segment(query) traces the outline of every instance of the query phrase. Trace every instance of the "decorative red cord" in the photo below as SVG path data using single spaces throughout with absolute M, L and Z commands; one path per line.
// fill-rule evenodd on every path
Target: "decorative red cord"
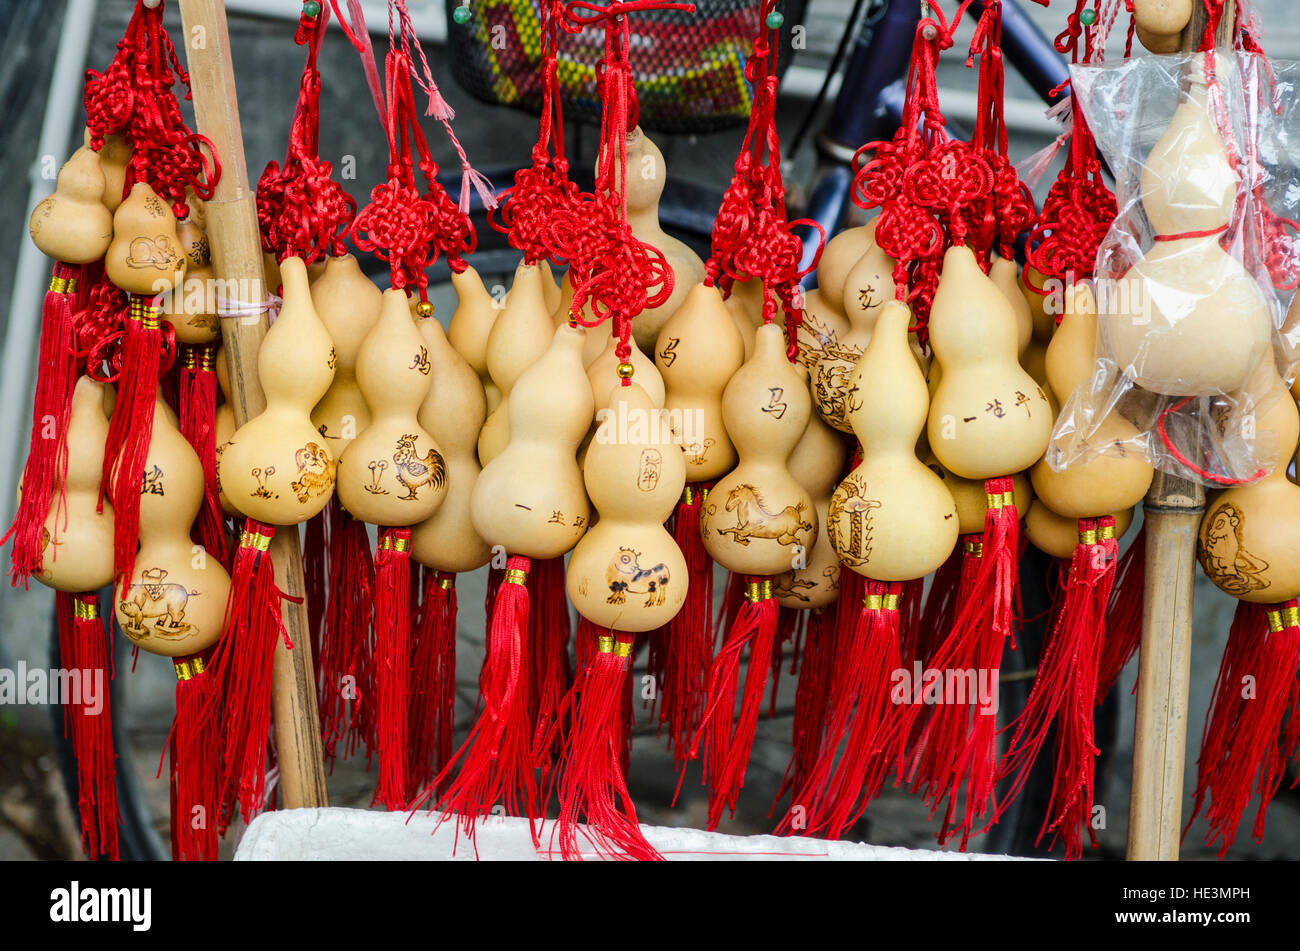
M 1069 144 L 1065 165 L 1052 185 L 1029 235 L 1026 254 L 1028 263 L 1048 278 L 1067 283 L 1093 278 L 1098 250 L 1117 213 L 1116 199 L 1104 182 L 1093 136 L 1080 109 L 1071 108 Z M 1070 55 L 1072 63 L 1101 61 L 1110 22 L 1102 22 L 1100 0 L 1075 0 L 1075 8 L 1067 19 L 1067 27 L 1055 40 L 1056 50 Z M 1080 16 L 1089 6 L 1095 15 L 1094 24 L 1085 25 Z M 1048 288 L 1033 287 L 1035 291 L 1048 294 Z M 1067 80 L 1054 94 L 1070 86 Z
M 979 223 L 990 240 L 997 228 L 987 228 L 984 207 L 999 180 L 981 148 L 948 138 L 939 106 L 935 70 L 941 51 L 952 46 L 954 29 L 971 1 L 962 0 L 950 24 L 935 4 L 917 25 L 909 70 L 908 93 L 899 130 L 891 141 L 865 143 L 855 155 L 853 199 L 861 208 L 880 208 L 876 229 L 876 243 L 896 262 L 893 274 L 897 297 L 911 304 L 915 322 L 914 330 L 923 344 L 928 338 L 926 327 L 944 253 L 949 246 L 981 240 L 981 228 L 971 228 L 972 219 Z M 997 38 L 988 27 L 976 38 L 987 43 Z M 1004 174 L 998 201 L 1005 201 L 1008 188 Z M 993 75 L 984 81 L 985 92 L 991 96 Z M 996 128 L 985 122 L 986 131 L 996 135 Z
M 1166 430 L 1166 418 L 1184 407 L 1194 398 L 1189 396 L 1165 408 L 1157 417 L 1157 432 L 1163 444 L 1170 454 L 1189 470 L 1211 483 L 1224 486 L 1248 484 L 1256 481 L 1268 474 L 1269 469 L 1261 468 L 1248 478 L 1233 478 L 1213 473 L 1197 465 L 1187 458 L 1173 443 Z
M 542 53 L 541 79 L 543 99 L 538 138 L 532 149 L 530 166 L 516 172 L 513 186 L 502 194 L 499 208 L 500 222 L 490 217 L 490 224 L 497 231 L 508 235 L 510 245 L 523 253 L 526 262 L 533 263 L 548 258 L 557 265 L 565 262 L 556 249 L 550 246 L 548 223 L 561 208 L 573 210 L 579 202 L 579 188 L 568 178 L 569 166 L 564 151 L 562 108 L 557 76 L 557 59 L 559 22 L 563 14 L 561 0 L 543 0 L 540 6 Z
M 186 188 L 203 200 L 211 198 L 221 167 L 209 140 L 186 127 L 172 86 L 178 79 L 186 90 L 185 99 L 190 99 L 189 76 L 181 65 L 163 23 L 163 3 L 150 8 L 139 0 L 112 62 L 104 72 L 88 71 L 83 96 L 91 149 L 100 150 L 107 134 L 125 134 L 134 150 L 126 172 L 125 190 L 140 180 L 149 184 L 157 194 L 171 202 L 178 220 L 188 215 Z
M 775 121 L 776 98 L 779 84 L 775 43 L 779 30 L 768 27 L 767 18 L 775 9 L 778 0 L 763 0 L 759 13 L 761 25 L 745 67 L 745 77 L 755 91 L 746 135 L 734 167 L 734 174 L 721 202 L 712 233 L 712 253 L 706 264 L 706 284 L 717 285 L 729 294 L 735 280 L 761 280 L 763 291 L 763 323 L 771 323 L 776 315 L 776 302 L 779 298 L 786 315 L 789 360 L 795 361 L 798 352 L 797 331 L 802 319 L 802 299 L 798 291 L 799 281 L 816 267 L 827 236 L 820 224 L 809 219 L 787 222 L 785 207 L 785 192 L 780 167 L 780 148 Z M 812 226 L 819 234 L 818 248 L 808 268 L 798 269 L 803 244 L 792 229 L 802 225 Z
M 543 245 L 570 265 L 569 274 L 574 291 L 569 320 L 590 328 L 609 320 L 616 342 L 615 354 L 622 364 L 631 356 L 631 321 L 646 308 L 660 306 L 670 298 L 674 284 L 674 274 L 662 252 L 634 236 L 626 217 L 627 140 L 639 114 L 629 61 L 630 35 L 627 13 L 657 10 L 695 11 L 691 4 L 650 0 L 615 1 L 606 8 L 581 0 L 573 0 L 557 9 L 560 27 L 572 33 L 601 21 L 605 30 L 605 50 L 597 91 L 603 104 L 601 142 L 593 192 L 577 194 L 577 201 L 553 207 L 544 223 Z M 630 385 L 630 378 L 621 378 L 622 385 Z
M 358 249 L 369 251 L 389 264 L 392 287 L 415 290 L 422 301 L 426 299 L 428 277 L 425 271 L 443 253 L 453 271 L 461 272 L 468 266 L 463 257 L 474 250 L 476 239 L 472 223 L 436 180 L 438 168 L 432 158 L 416 116 L 411 83 L 412 61 L 406 49 L 391 46 L 386 58 L 386 102 L 385 131 L 389 146 L 388 179 L 371 190 L 371 202 L 356 216 L 349 232 Z M 423 196 L 416 186 L 414 168 L 418 165 L 428 187 Z
M 963 208 L 967 228 L 972 236 L 971 244 L 986 268 L 990 262 L 990 251 L 995 245 L 1002 258 L 1013 258 L 1015 238 L 1030 227 L 1035 215 L 1032 193 L 1019 177 L 1007 154 L 1007 132 L 1004 119 L 1004 72 L 1000 44 L 1001 38 L 1002 10 L 1000 0 L 994 0 L 986 5 L 976 26 L 969 50 L 966 64 L 969 69 L 978 55 L 979 62 L 976 124 L 969 147 L 984 158 L 992 176 L 992 188 L 978 195 Z
M 340 256 L 346 251 L 343 239 L 357 210 L 356 201 L 331 177 L 332 165 L 319 157 L 319 119 L 320 75 L 317 65 L 318 52 L 328 24 L 329 7 L 321 5 L 316 17 L 301 14 L 294 43 L 307 46 L 307 54 L 282 168 L 274 159 L 266 167 L 257 185 L 257 211 L 263 249 L 280 260 L 296 255 L 309 263 L 331 255 Z

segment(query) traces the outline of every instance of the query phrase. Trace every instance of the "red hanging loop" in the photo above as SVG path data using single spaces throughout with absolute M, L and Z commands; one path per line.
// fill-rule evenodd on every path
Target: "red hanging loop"
M 717 285 L 729 294 L 735 281 L 759 280 L 763 289 L 763 322 L 772 323 L 779 299 L 787 317 L 788 357 L 793 363 L 798 353 L 797 331 L 803 317 L 799 281 L 816 267 L 827 235 L 818 223 L 807 219 L 791 222 L 786 218 L 784 185 L 780 168 L 780 148 L 775 121 L 776 96 L 779 84 L 775 47 L 778 31 L 766 25 L 768 15 L 774 11 L 777 0 L 764 0 L 759 12 L 762 24 L 745 67 L 745 76 L 755 91 L 746 135 L 734 167 L 734 173 L 718 211 L 712 234 L 712 252 L 706 266 L 706 284 Z M 793 229 L 807 225 L 819 233 L 817 250 L 807 268 L 799 269 L 803 244 Z
M 125 134 L 133 149 L 127 170 L 124 195 L 136 182 L 145 181 L 160 196 L 170 201 L 178 220 L 188 215 L 187 188 L 201 199 L 210 199 L 221 170 L 209 140 L 187 128 L 171 86 L 179 79 L 189 100 L 189 75 L 181 65 L 163 23 L 162 2 L 151 7 L 139 0 L 112 62 L 104 72 L 88 71 L 83 95 L 91 147 L 99 151 L 107 134 Z
M 270 161 L 257 185 L 257 210 L 263 249 L 280 260 L 296 255 L 309 264 L 330 255 L 338 256 L 346 253 L 343 238 L 357 210 L 356 201 L 331 177 L 332 165 L 319 157 L 319 104 L 321 88 L 317 57 L 328 24 L 329 8 L 322 5 L 316 17 L 301 16 L 294 42 L 308 47 L 283 165 Z

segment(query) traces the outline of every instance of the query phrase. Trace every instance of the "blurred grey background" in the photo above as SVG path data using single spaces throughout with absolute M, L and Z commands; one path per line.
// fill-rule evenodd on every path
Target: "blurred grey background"
M 0 248 L 0 340 L 30 339 L 37 325 L 49 264 L 39 253 L 23 255 L 29 211 L 53 186 L 53 174 L 81 139 L 81 71 L 108 65 L 134 6 L 133 0 L 0 0 Z M 0 707 L 0 859 L 78 856 L 74 827 L 59 773 L 51 712 L 47 707 Z M 292 41 L 301 0 L 231 0 L 227 3 L 248 165 L 254 181 L 269 159 L 281 160 L 304 54 Z M 356 175 L 342 184 L 361 202 L 384 173 L 386 150 L 355 53 L 333 23 L 319 56 L 322 75 L 320 153 L 336 163 L 352 156 Z M 446 21 L 442 0 L 408 0 L 443 95 L 457 111 L 456 130 L 475 165 L 514 168 L 526 163 L 537 134 L 534 116 L 481 104 L 456 87 L 445 56 Z M 161 836 L 166 837 L 166 786 L 153 776 L 171 718 L 172 675 L 167 663 L 145 654 L 134 673 L 119 663 L 136 773 Z M 783 81 L 778 126 L 786 145 L 807 114 L 852 7 L 850 0 L 811 0 L 805 15 L 807 43 Z M 662 742 L 649 733 L 637 738 L 631 776 L 643 822 L 703 826 L 703 805 L 693 776 L 677 808 L 669 806 L 677 776 Z M 1196 747 L 1232 611 L 1232 601 L 1199 579 L 1187 778 L 1189 794 L 1194 780 Z M 0 587 L 0 667 L 49 664 L 52 593 L 36 585 L 30 592 Z M 762 721 L 741 811 L 719 831 L 742 833 L 770 831 L 767 809 L 789 757 L 789 718 Z M 1122 858 L 1124 850 L 1135 665 L 1131 665 L 1118 689 L 1122 696 L 1113 770 L 1098 781 L 1097 800 L 1107 809 L 1101 849 L 1088 857 Z M 716 189 L 726 185 L 743 128 L 708 135 L 654 136 L 665 154 L 670 176 Z M 915 798 L 888 790 L 852 835 L 877 844 L 932 848 L 934 827 Z M 1023 80 L 1008 67 L 1005 109 L 1013 162 L 1045 146 L 1059 131 Z M 1300 856 L 1300 815 L 1295 797 L 1283 791 L 1274 803 L 1264 843 L 1250 841 L 1245 817 L 1232 857 L 1268 858 Z M 975 79 L 963 66 L 972 23 L 968 19 L 940 66 L 940 98 L 951 122 L 969 127 L 975 105 Z M 463 696 L 472 699 L 482 640 L 481 579 L 469 577 L 460 582 L 462 646 L 459 662 Z M 1300 52 L 1300 23 L 1290 0 L 1256 0 L 1266 51 L 1288 59 Z M 9 487 L 21 472 L 30 412 L 30 379 L 20 401 L 0 408 L 20 450 L 0 445 Z M 332 804 L 368 806 L 373 779 L 360 763 L 341 764 L 330 779 Z M 817 160 L 810 137 L 790 159 L 786 178 L 793 204 L 801 201 Z M 591 167 L 598 130 L 569 126 L 569 149 L 575 166 Z M 1063 26 L 1066 5 L 1058 0 L 1050 11 L 1025 0 L 1020 4 L 1050 37 Z M 386 14 L 383 2 L 364 0 L 378 55 L 385 49 Z M 445 164 L 454 157 L 445 137 L 424 120 L 436 160 Z M 11 348 L 0 354 L 6 374 L 31 363 L 31 355 Z M 1185 857 L 1208 857 L 1197 826 L 1186 839 Z M 784 676 L 779 707 L 789 712 L 793 679 Z M 171 1 L 166 18 L 179 47 L 179 18 Z M 1111 37 L 1110 56 L 1122 52 L 1122 27 Z M 12 501 L 0 498 L 3 525 L 12 517 Z M 434 299 L 443 318 L 451 312 L 446 294 Z M 56 101 L 72 81 L 71 100 Z

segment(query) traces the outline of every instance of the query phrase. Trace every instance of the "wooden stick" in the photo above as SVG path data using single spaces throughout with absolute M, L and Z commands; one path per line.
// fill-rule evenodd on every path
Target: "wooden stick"
M 1147 537 L 1143 616 L 1140 648 L 1127 856 L 1129 860 L 1177 860 L 1179 856 L 1188 710 L 1197 534 L 1205 508 L 1205 492 L 1201 484 L 1157 470 L 1144 504 Z M 1198 3 L 1182 36 L 1182 50 L 1193 51 L 1199 47 L 1206 23 L 1205 7 Z M 1230 46 L 1235 0 L 1226 0 L 1215 45 Z
M 239 117 L 224 0 L 179 0 L 198 130 L 211 141 L 223 168 L 213 198 L 206 203 L 206 221 L 216 278 L 224 282 L 225 296 L 249 304 L 266 298 L 262 251 L 256 218 L 255 195 L 250 188 Z M 294 647 L 289 651 L 277 637 L 273 671 L 273 712 L 282 802 L 286 808 L 325 806 L 327 797 L 306 606 L 284 601 L 281 615 Z M 265 409 L 265 397 L 258 378 L 257 353 L 269 325 L 266 313 L 256 316 L 222 320 L 222 334 L 230 371 L 234 415 L 238 426 Z M 286 594 L 301 598 L 306 592 L 297 530 L 283 528 L 276 532 L 270 551 L 277 583 Z
M 1130 860 L 1177 860 L 1179 850 L 1187 724 L 1197 534 L 1205 506 L 1204 490 L 1199 484 L 1157 470 L 1144 504 L 1146 539 L 1145 586 L 1139 663 L 1127 855 Z

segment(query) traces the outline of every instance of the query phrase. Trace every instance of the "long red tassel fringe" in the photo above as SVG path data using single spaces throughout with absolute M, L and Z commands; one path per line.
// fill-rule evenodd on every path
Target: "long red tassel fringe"
M 318 665 L 319 701 L 324 755 L 332 767 L 343 743 L 342 757 L 350 758 L 363 744 L 371 756 L 377 751 L 375 668 L 371 635 L 374 611 L 375 566 L 365 525 L 332 503 L 330 510 L 328 599 L 321 625 L 321 644 Z
M 0 547 L 12 538 L 10 584 L 27 586 L 29 577 L 40 572 L 43 563 L 44 531 L 56 483 L 61 486 L 67 470 L 67 435 L 72 396 L 77 378 L 77 365 L 74 335 L 74 303 L 83 272 L 82 267 L 57 263 L 43 303 L 42 323 L 29 448 L 22 479 L 23 490 L 13 522 L 0 542 Z M 56 505 L 63 510 L 62 494 Z
M 224 515 L 220 505 L 216 472 L 215 414 L 217 385 L 215 371 L 215 345 L 183 346 L 178 388 L 179 427 L 182 434 L 195 450 L 202 464 L 204 479 L 204 499 L 193 529 L 195 541 L 220 560 L 224 567 L 230 568 L 229 548 Z
M 769 816 L 775 813 L 777 805 L 788 792 L 805 788 L 811 771 L 820 753 L 825 719 L 836 654 L 835 635 L 836 608 L 831 607 L 812 610 L 806 622 L 792 718 L 792 754 Z M 800 832 L 806 830 L 806 821 L 801 821 L 798 828 L 791 827 L 791 831 Z
M 55 592 L 61 667 L 66 671 L 75 671 L 79 688 L 64 706 L 64 734 L 71 739 L 77 767 L 78 811 L 83 853 L 92 860 L 103 857 L 118 861 L 118 814 L 111 712 L 110 683 L 113 674 L 109 645 L 96 594 L 74 594 Z M 90 696 L 95 700 L 89 705 L 85 702 Z M 93 687 L 86 682 L 94 679 Z
M 410 730 L 411 754 L 408 760 L 408 788 L 413 794 L 424 788 L 451 758 L 455 711 L 456 631 L 458 608 L 454 574 L 428 571 L 413 640 L 410 709 Z
M 1000 818 L 1023 787 L 1054 723 L 1056 730 L 1056 758 L 1052 793 L 1036 844 L 1048 833 L 1064 841 L 1066 859 L 1073 860 L 1082 856 L 1082 833 L 1086 827 L 1094 849 L 1097 843 L 1090 820 L 1093 802 L 1095 747 L 1093 713 L 1097 692 L 1097 674 L 1105 631 L 1105 614 L 1115 576 L 1116 548 L 1114 517 L 1078 520 L 1079 542 L 1073 553 L 1064 595 L 1039 661 L 1036 678 L 1025 707 L 1014 724 L 1014 731 L 998 772 L 998 781 L 1010 776 L 1010 786 L 994 814 Z
M 1145 523 L 1118 562 L 1105 622 L 1105 635 L 1098 675 L 1097 704 L 1102 703 L 1139 647 L 1145 582 Z
M 917 742 L 920 750 L 914 788 L 923 788 L 933 814 L 946 799 L 948 804 L 938 840 L 943 845 L 960 829 L 962 836 L 961 847 L 964 851 L 977 820 L 992 811 L 996 762 L 996 705 L 997 678 L 1005 642 L 1012 637 L 1012 621 L 1017 598 L 1019 520 L 1010 477 L 986 480 L 987 509 L 984 532 L 978 546 L 969 584 L 962 584 L 953 627 L 930 661 L 929 667 L 942 671 L 962 672 L 968 684 L 973 676 L 977 690 L 981 683 L 994 693 L 987 709 L 977 698 L 964 698 L 967 702 L 936 703 Z M 959 821 L 956 812 L 964 786 L 966 802 Z
M 572 710 L 572 725 L 561 758 L 558 786 L 559 816 L 552 830 L 552 838 L 558 838 L 561 858 L 566 861 L 581 860 L 584 840 L 601 858 L 661 861 L 663 857 L 646 840 L 639 825 L 634 804 L 628 791 L 622 762 L 624 746 L 626 697 L 634 635 L 603 631 L 597 633 L 595 648 L 579 675 L 563 704 Z M 594 630 L 588 626 L 581 628 L 581 636 L 589 637 Z
M 118 387 L 106 444 L 102 483 L 114 510 L 114 570 L 121 579 L 123 598 L 132 578 L 138 541 L 139 504 L 145 464 L 152 432 L 157 388 L 162 370 L 162 334 L 156 298 L 146 298 L 133 295 L 130 299 L 128 317 L 125 325 Z
M 339 520 L 337 498 L 332 495 L 325 508 L 305 523 L 302 550 L 304 581 L 307 603 L 308 624 L 313 655 L 318 665 L 322 652 L 322 642 L 324 617 L 328 601 L 328 588 L 333 527 Z
M 375 565 L 374 610 L 376 711 L 379 763 L 379 777 L 373 799 L 390 810 L 402 810 L 407 804 L 407 741 L 410 671 L 410 609 L 411 597 L 410 574 L 410 527 L 380 528 Z
M 565 588 L 563 556 L 536 562 L 529 578 L 530 604 L 528 639 L 531 655 L 529 666 L 530 678 L 528 693 L 531 709 L 531 721 L 534 725 L 533 753 L 541 772 L 540 790 L 549 788 L 548 780 L 554 759 L 563 741 L 564 723 L 553 734 L 550 727 L 559 721 L 561 705 L 573 682 L 573 673 L 568 656 L 571 627 Z
M 272 665 L 277 636 L 282 638 L 287 648 L 293 647 L 281 617 L 281 599 L 299 601 L 277 589 L 269 550 L 275 529 L 250 518 L 246 520 L 234 561 L 230 592 L 222 635 L 214 649 L 209 668 L 218 685 L 221 705 L 220 742 L 221 751 L 222 829 L 230 822 L 236 804 L 245 822 L 250 821 L 264 806 L 268 740 L 271 712 Z
M 536 826 L 539 797 L 530 746 L 533 732 L 529 719 L 528 672 L 529 646 L 527 642 L 529 607 L 527 578 L 530 562 L 526 557 L 510 556 L 490 617 L 487 653 L 480 679 L 483 704 L 464 743 L 414 805 L 418 806 L 441 788 L 435 802 L 444 814 L 438 824 L 455 815 L 458 826 L 474 843 L 477 819 L 488 815 L 496 804 L 502 806 L 507 814 L 528 816 L 535 845 L 538 841 Z M 459 764 L 459 772 L 449 784 L 447 778 Z
M 845 636 L 837 639 L 825 733 L 818 758 L 809 771 L 805 786 L 794 794 L 791 807 L 776 832 L 787 835 L 803 823 L 805 834 L 837 838 L 858 818 L 878 792 L 888 772 L 901 766 L 911 704 L 894 702 L 892 677 L 901 667 L 899 629 L 901 584 L 866 580 L 866 593 Z
M 689 578 L 686 598 L 680 611 L 667 623 L 662 641 L 663 666 L 662 679 L 656 682 L 660 693 L 658 715 L 659 729 L 667 727 L 669 746 L 679 767 L 688 759 L 691 740 L 699 727 L 706 701 L 706 680 L 714 649 L 713 607 L 714 595 L 714 564 L 704 547 L 700 531 L 700 512 L 708 491 L 707 486 L 687 486 L 676 510 L 672 525 L 672 534 L 685 559 Z
M 749 578 L 745 583 L 744 602 L 736 613 L 724 643 L 710 667 L 706 708 L 689 751 L 690 758 L 695 759 L 704 743 L 705 781 L 709 789 L 708 830 L 715 830 L 725 809 L 733 813 L 744 780 L 768 678 L 777 623 L 778 605 L 772 596 L 770 579 Z M 750 651 L 738 714 L 735 707 L 741 654 L 747 646 Z
M 219 702 L 219 687 L 203 656 L 173 658 L 177 681 L 175 700 L 176 713 L 167 746 L 170 763 L 171 846 L 173 861 L 217 861 L 220 831 L 224 826 L 219 785 L 220 725 L 213 711 Z
M 1222 858 L 1235 840 L 1236 829 L 1254 791 L 1261 797 L 1252 832 L 1257 841 L 1263 838 L 1266 812 L 1283 778 L 1286 762 L 1296 753 L 1297 666 L 1300 662 L 1300 612 L 1296 600 L 1269 606 L 1238 601 L 1203 733 L 1193 811 L 1184 830 L 1184 836 L 1206 804 L 1207 844 L 1219 843 Z

